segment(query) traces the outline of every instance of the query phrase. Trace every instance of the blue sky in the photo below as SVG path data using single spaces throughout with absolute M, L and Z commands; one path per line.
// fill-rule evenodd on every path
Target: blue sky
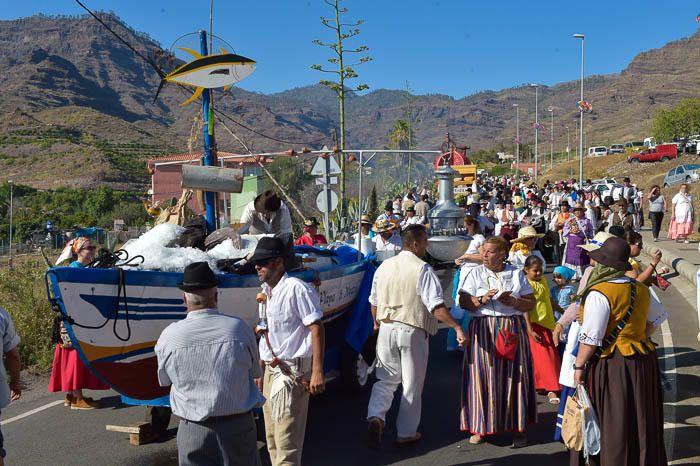
M 553 84 L 578 78 L 580 71 L 580 42 L 572 38 L 573 33 L 585 33 L 586 75 L 620 72 L 638 53 L 693 34 L 700 25 L 694 18 L 700 11 L 700 2 L 687 0 L 614 0 L 564 1 L 542 0 L 538 2 L 494 0 L 479 2 L 468 0 L 344 0 L 344 5 L 350 10 L 347 19 L 364 18 L 361 35 L 350 44 L 367 45 L 374 60 L 357 68 L 361 81 L 372 88 L 403 89 L 407 80 L 415 94 L 442 93 L 459 98 L 481 90 L 497 90 L 530 82 Z M 324 62 L 330 51 L 311 44 L 312 39 L 331 39 L 330 32 L 320 24 L 319 15 L 331 15 L 331 10 L 320 0 L 214 0 L 214 32 L 232 44 L 236 52 L 258 61 L 257 71 L 240 84 L 242 88 L 267 93 L 316 83 L 322 75 L 310 69 L 311 64 Z M 136 30 L 145 31 L 167 48 L 181 34 L 209 27 L 209 1 L 111 0 L 84 0 L 92 10 L 113 10 Z M 36 14 L 79 14 L 83 11 L 71 0 L 26 0 L 19 2 L 5 2 L 0 13 L 1 19 L 11 19 Z

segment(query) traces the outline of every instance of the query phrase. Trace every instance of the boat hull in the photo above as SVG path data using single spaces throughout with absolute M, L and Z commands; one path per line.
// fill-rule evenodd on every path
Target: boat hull
M 66 328 L 76 349 L 84 363 L 101 379 L 125 397 L 136 400 L 149 400 L 167 395 L 169 387 L 160 387 L 157 378 L 157 363 L 153 347 L 165 326 L 185 317 L 186 310 L 182 291 L 176 286 L 182 279 L 182 273 L 129 270 L 70 268 L 52 268 L 48 273 L 60 311 L 67 319 Z M 367 265 L 365 261 L 335 266 L 320 271 L 308 271 L 291 274 L 308 282 L 314 281 L 317 272 L 322 282 L 318 288 L 325 324 L 330 323 L 349 311 L 358 295 Z M 220 312 L 239 317 L 253 328 L 258 319 L 258 308 L 255 298 L 261 287 L 257 275 L 243 275 L 221 274 L 218 299 Z M 204 367 L 202 376 L 207 376 Z

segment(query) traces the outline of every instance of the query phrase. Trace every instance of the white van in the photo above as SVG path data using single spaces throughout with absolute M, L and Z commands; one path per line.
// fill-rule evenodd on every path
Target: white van
M 593 147 L 589 147 L 588 150 L 588 156 L 603 156 L 608 154 L 608 150 L 607 147 L 603 146 L 595 146 Z

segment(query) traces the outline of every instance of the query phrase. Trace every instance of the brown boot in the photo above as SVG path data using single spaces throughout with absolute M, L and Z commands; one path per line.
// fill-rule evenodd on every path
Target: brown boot
M 374 449 L 378 449 L 381 443 L 382 438 L 383 434 L 384 422 L 380 419 L 376 417 L 371 417 L 368 421 L 368 432 L 367 443 L 370 448 Z
M 71 410 L 89 410 L 97 408 L 98 404 L 94 401 L 90 401 L 84 398 L 76 398 L 71 404 Z

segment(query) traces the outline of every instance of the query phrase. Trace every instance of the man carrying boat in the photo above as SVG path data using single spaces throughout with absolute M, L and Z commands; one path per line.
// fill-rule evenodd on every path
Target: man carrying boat
M 452 319 L 443 301 L 441 285 L 432 268 L 420 258 L 426 255 L 427 233 L 423 225 L 410 225 L 402 233 L 403 251 L 382 263 L 375 274 L 369 299 L 375 321 L 375 330 L 379 332 L 377 340 L 377 381 L 373 387 L 368 409 L 368 445 L 373 448 L 379 447 L 383 433 L 386 412 L 390 409 L 396 388 L 401 384 L 403 393 L 397 421 L 397 444 L 413 443 L 421 439 L 421 434 L 417 430 L 421 418 L 422 391 L 428 363 L 428 336 L 436 333 L 438 329 L 438 320 L 444 322 L 456 331 L 458 344 L 463 345 L 466 338 L 461 326 Z
M 217 309 L 218 291 L 216 278 L 206 262 L 196 262 L 185 267 L 183 282 L 178 285 L 183 291 L 187 310 L 187 318 L 171 324 L 162 332 L 155 347 L 158 364 L 158 379 L 161 386 L 171 385 L 170 404 L 173 413 L 180 418 L 177 438 L 179 465 L 225 464 L 246 466 L 260 464 L 255 423 L 251 409 L 261 406 L 265 401 L 253 380 L 262 376 L 255 337 L 250 327 L 237 317 L 220 314 Z
M 309 398 L 309 394 L 317 394 L 324 391 L 325 383 L 323 368 L 325 337 L 319 296 L 310 285 L 294 277 L 289 277 L 285 271 L 283 258 L 285 247 L 279 238 L 264 237 L 259 242 L 250 260 L 254 264 L 262 285 L 263 296 L 258 298 L 262 302 L 261 321 L 257 331 L 262 335 L 259 344 L 261 363 L 264 368 L 264 378 L 257 381 L 267 401 L 263 407 L 267 446 L 272 466 L 301 465 Z

